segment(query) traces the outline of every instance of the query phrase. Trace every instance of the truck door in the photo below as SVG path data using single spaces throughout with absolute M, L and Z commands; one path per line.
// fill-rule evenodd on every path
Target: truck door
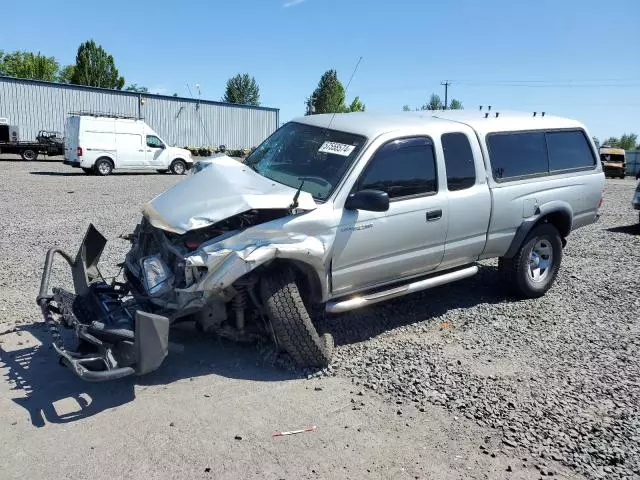
M 360 190 L 371 189 L 386 191 L 390 198 L 390 209 L 385 212 L 343 210 L 342 218 L 337 228 L 332 265 L 332 293 L 340 295 L 352 291 L 425 273 L 438 267 L 443 257 L 448 215 L 447 192 L 439 189 L 436 159 L 433 142 L 428 136 L 417 136 L 392 140 L 384 144 L 375 152 L 352 189 L 352 193 Z
M 482 155 L 476 136 L 471 128 L 461 125 L 459 131 L 442 134 L 440 139 L 442 145 L 448 195 L 448 226 L 444 256 L 440 267 L 444 269 L 467 264 L 478 260 L 485 247 L 491 211 L 491 196 L 486 178 Z
M 149 134 L 148 131 L 145 137 L 146 144 L 145 146 L 146 164 L 149 168 L 162 169 L 167 169 L 169 166 L 169 162 L 167 148 L 164 142 L 155 134 Z

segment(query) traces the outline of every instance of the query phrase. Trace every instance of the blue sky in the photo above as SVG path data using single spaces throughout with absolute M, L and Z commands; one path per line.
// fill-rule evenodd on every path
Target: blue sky
M 360 55 L 364 58 L 347 94 L 348 102 L 357 94 L 370 111 L 399 111 L 403 105 L 421 106 L 432 92 L 443 95 L 442 80 L 451 80 L 450 97 L 461 100 L 466 109 L 477 109 L 479 105 L 492 105 L 494 109 L 518 109 L 541 111 L 578 118 L 599 138 L 631 131 L 640 133 L 640 0 L 543 0 L 529 1 L 507 0 L 232 0 L 192 0 L 187 2 L 114 0 L 104 3 L 74 0 L 59 2 L 32 0 L 25 2 L 3 2 L 3 18 L 28 18 L 28 22 L 4 22 L 0 34 L 0 49 L 40 51 L 57 57 L 62 63 L 73 63 L 78 44 L 92 37 L 113 55 L 127 82 L 144 85 L 160 93 L 188 95 L 186 84 L 200 84 L 203 98 L 220 100 L 228 77 L 243 71 L 255 76 L 261 88 L 261 104 L 281 108 L 281 122 L 304 113 L 304 103 L 324 71 L 334 67 L 345 85 Z

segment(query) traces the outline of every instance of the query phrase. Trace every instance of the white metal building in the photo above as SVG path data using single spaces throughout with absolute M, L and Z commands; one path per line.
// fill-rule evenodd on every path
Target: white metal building
M 70 112 L 96 112 L 141 117 L 170 144 L 176 146 L 212 146 L 225 145 L 228 149 L 255 147 L 278 128 L 279 122 L 279 109 L 249 106 L 212 101 L 73 85 L 0 76 L 0 117 L 6 117 L 9 124 L 19 126 L 21 140 L 34 140 L 39 130 L 51 130 L 64 132 L 64 121 Z

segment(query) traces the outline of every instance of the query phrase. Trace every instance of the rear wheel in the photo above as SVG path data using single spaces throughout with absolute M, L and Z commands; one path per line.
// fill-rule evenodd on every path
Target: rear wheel
M 185 160 L 177 159 L 172 162 L 172 163 L 170 167 L 171 174 L 172 173 L 176 175 L 182 175 L 186 173 L 187 168 Z
M 96 161 L 94 168 L 94 170 L 98 175 L 105 176 L 111 174 L 113 169 L 113 165 L 110 159 L 105 158 L 101 158 Z
M 26 161 L 32 161 L 36 160 L 38 156 L 38 152 L 36 150 L 30 149 L 26 149 L 21 152 L 21 158 Z
M 292 270 L 288 268 L 282 271 L 272 272 L 264 276 L 261 287 L 261 295 L 274 331 L 277 342 L 295 361 L 299 366 L 323 368 L 329 365 L 333 351 L 333 337 L 327 333 L 320 336 L 314 326 L 301 296 Z
M 499 267 L 503 274 L 508 285 L 517 294 L 525 298 L 536 298 L 542 296 L 552 285 L 558 273 L 562 258 L 562 240 L 558 231 L 553 225 L 545 223 L 537 226 L 531 231 L 516 254 L 513 258 L 499 258 Z

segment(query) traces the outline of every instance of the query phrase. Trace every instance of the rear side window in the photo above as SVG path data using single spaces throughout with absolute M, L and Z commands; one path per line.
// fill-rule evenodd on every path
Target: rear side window
M 470 143 L 467 136 L 462 133 L 449 133 L 442 135 L 441 140 L 444 153 L 448 190 L 453 191 L 462 190 L 470 187 L 474 185 L 476 180 L 476 175 L 474 158 Z
M 549 155 L 549 167 L 551 171 L 557 171 L 575 169 L 587 167 L 593 167 L 596 163 L 592 150 L 585 135 L 580 131 L 556 131 L 547 133 L 547 139 Z
M 432 141 L 425 137 L 394 140 L 382 146 L 374 155 L 358 183 L 358 190 L 371 189 L 386 191 L 391 199 L 418 195 L 431 194 L 437 192 L 437 179 L 435 158 Z
M 544 132 L 527 132 L 523 133 L 508 133 L 490 134 L 487 139 L 493 174 L 494 179 L 498 180 L 540 174 L 548 173 L 549 167 L 546 141 Z

